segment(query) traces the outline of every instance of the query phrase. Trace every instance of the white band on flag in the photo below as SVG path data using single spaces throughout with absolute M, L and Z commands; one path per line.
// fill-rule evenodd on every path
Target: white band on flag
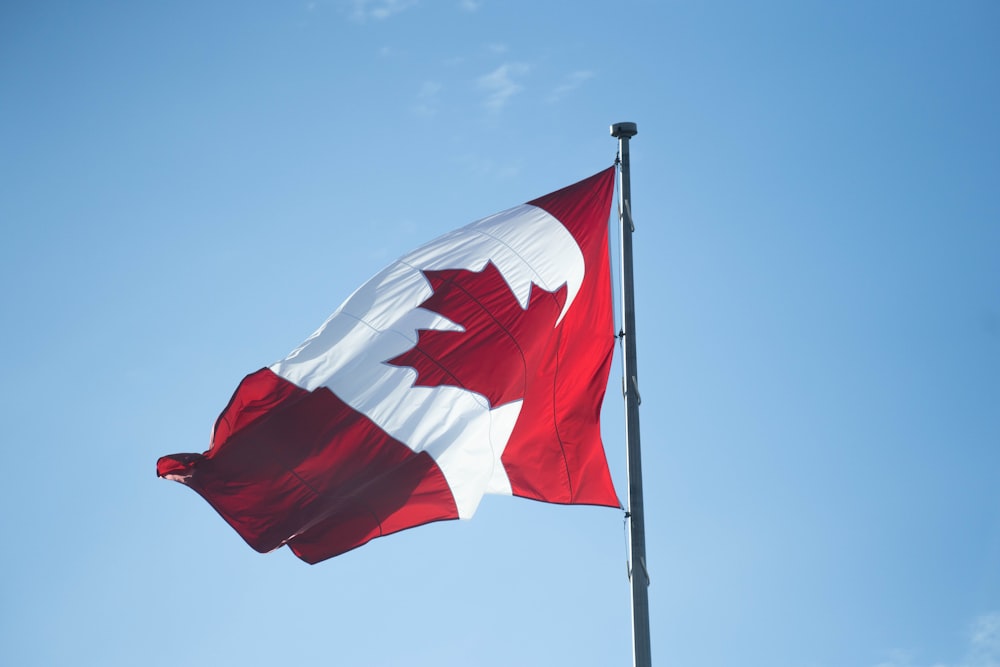
M 283 360 L 270 367 L 273 372 L 309 392 L 324 386 L 395 438 L 417 452 L 425 451 L 434 458 L 452 489 L 460 518 L 471 517 L 485 492 L 511 494 L 511 487 L 500 460 L 523 404 L 519 400 L 492 409 L 484 396 L 455 386 L 415 387 L 416 370 L 385 363 L 412 348 L 418 341 L 418 330 L 461 331 L 461 327 L 436 313 L 418 307 L 433 293 L 423 273 L 428 270 L 463 269 L 479 272 L 491 261 L 498 269 L 523 309 L 528 307 L 533 283 L 551 292 L 566 284 L 566 302 L 559 316 L 560 322 L 580 289 L 585 270 L 584 257 L 569 231 L 548 212 L 530 205 L 522 205 L 481 220 L 444 236 L 406 255 L 364 284 L 309 338 Z

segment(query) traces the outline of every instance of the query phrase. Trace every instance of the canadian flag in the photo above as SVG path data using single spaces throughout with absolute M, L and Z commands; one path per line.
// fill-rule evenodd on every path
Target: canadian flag
M 200 493 L 253 548 L 264 553 L 286 544 L 303 560 L 313 564 L 367 543 L 371 539 L 432 521 L 472 517 L 485 493 L 506 494 L 555 503 L 619 507 L 600 437 L 599 415 L 608 377 L 614 342 L 607 228 L 616 171 L 613 166 L 583 181 L 454 231 L 402 257 L 359 288 L 317 331 L 284 359 L 245 377 L 217 421 L 207 453 L 166 455 L 157 462 L 157 475 L 180 482 Z

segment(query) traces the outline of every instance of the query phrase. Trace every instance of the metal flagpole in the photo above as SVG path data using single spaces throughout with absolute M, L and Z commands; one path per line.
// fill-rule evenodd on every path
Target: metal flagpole
M 626 412 L 626 438 L 629 486 L 627 516 L 629 524 L 631 562 L 629 569 L 632 605 L 633 653 L 635 667 L 651 667 L 648 596 L 649 577 L 646 562 L 644 517 L 640 447 L 639 412 L 640 397 L 638 387 L 633 274 L 632 237 L 634 230 L 631 208 L 629 140 L 638 133 L 636 123 L 623 122 L 611 125 L 611 135 L 619 140 L 620 181 L 619 188 L 619 207 L 621 251 L 622 329 L 620 336 L 623 350 L 623 388 Z

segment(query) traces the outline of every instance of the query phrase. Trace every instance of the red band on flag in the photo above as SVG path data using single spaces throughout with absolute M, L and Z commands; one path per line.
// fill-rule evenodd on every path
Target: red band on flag
M 287 543 L 300 558 L 315 563 L 357 547 L 375 538 L 416 525 L 458 517 L 447 483 L 429 455 L 416 453 L 383 432 L 365 416 L 351 409 L 326 388 L 307 393 L 265 368 L 245 378 L 219 421 L 212 448 L 203 455 L 177 455 L 160 458 L 157 466 L 158 474 L 182 482 L 202 495 L 255 550 L 266 553 Z M 242 422 L 247 425 L 234 432 L 229 429 Z M 259 418 L 246 419 L 251 412 Z

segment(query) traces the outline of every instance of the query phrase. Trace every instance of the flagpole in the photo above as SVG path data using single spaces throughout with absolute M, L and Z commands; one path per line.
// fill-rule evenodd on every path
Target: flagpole
M 644 516 L 640 446 L 639 413 L 640 398 L 638 385 L 633 270 L 633 248 L 632 235 L 634 231 L 631 208 L 629 139 L 637 134 L 637 125 L 628 121 L 611 125 L 611 135 L 619 140 L 620 183 L 619 188 L 619 207 L 621 250 L 622 327 L 621 340 L 623 351 L 623 385 L 626 413 L 626 436 L 628 480 L 629 484 L 627 516 L 629 520 L 630 550 L 631 561 L 629 569 L 631 588 L 634 667 L 651 667 L 648 595 L 649 578 L 646 562 Z

